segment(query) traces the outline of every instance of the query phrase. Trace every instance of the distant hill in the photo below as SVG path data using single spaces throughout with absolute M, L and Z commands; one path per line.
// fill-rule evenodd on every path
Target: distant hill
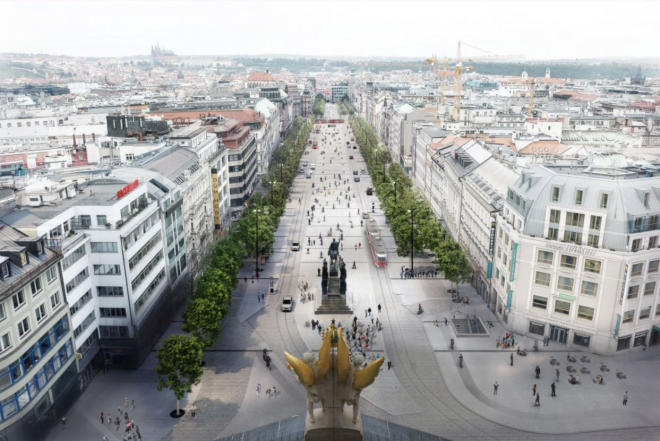
M 0 80 L 14 78 L 43 78 L 44 74 L 39 71 L 35 66 L 27 63 L 18 63 L 5 60 L 0 60 Z

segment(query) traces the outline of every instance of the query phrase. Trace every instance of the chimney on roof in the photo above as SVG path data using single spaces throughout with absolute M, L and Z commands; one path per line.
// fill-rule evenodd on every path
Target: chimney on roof
M 87 145 L 86 144 L 86 137 L 84 133 L 83 134 L 83 146 Z
M 74 132 L 73 137 L 73 146 L 74 148 L 77 147 L 76 136 Z

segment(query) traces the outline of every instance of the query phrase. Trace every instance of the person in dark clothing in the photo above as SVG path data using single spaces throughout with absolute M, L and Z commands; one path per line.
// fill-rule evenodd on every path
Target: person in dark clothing
M 539 379 L 540 377 L 540 373 L 541 371 L 539 366 L 537 365 L 535 370 L 536 374 L 536 378 Z
M 513 359 L 514 361 L 513 353 L 511 353 L 510 356 L 510 365 L 513 366 Z
M 556 386 L 554 381 L 551 385 L 551 395 L 552 397 L 556 397 Z

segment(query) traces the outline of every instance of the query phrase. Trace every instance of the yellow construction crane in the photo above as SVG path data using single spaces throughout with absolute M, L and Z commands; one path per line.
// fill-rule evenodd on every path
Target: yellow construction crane
M 468 72 L 474 68 L 471 66 L 464 66 L 463 63 L 461 45 L 465 45 L 477 50 L 488 53 L 484 55 L 468 58 L 468 61 L 479 60 L 504 59 L 518 59 L 525 58 L 525 56 L 520 54 L 512 55 L 497 55 L 481 49 L 464 42 L 459 41 L 457 47 L 457 57 L 454 59 L 449 59 L 445 58 L 445 62 L 453 61 L 455 62 L 454 73 L 455 77 L 454 92 L 454 121 L 460 121 L 461 100 L 462 92 L 462 81 L 461 79 L 463 72 Z M 428 62 L 435 63 L 439 61 L 435 58 L 431 58 L 424 61 Z

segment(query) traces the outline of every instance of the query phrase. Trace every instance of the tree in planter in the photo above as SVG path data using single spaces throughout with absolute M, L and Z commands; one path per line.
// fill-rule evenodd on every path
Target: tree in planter
M 186 335 L 172 335 L 164 340 L 157 351 L 156 356 L 158 362 L 155 368 L 155 372 L 159 375 L 158 391 L 162 391 L 165 387 L 173 392 L 177 401 L 176 413 L 172 413 L 171 416 L 176 417 L 182 416 L 180 408 L 180 401 L 186 394 L 191 392 L 193 386 L 200 383 L 203 372 L 200 366 L 202 355 L 202 346 L 198 340 L 193 337 Z
M 471 265 L 460 246 L 451 240 L 446 240 L 440 244 L 436 251 L 436 263 L 446 279 L 451 281 L 456 287 L 456 293 L 458 290 L 458 284 L 468 280 L 472 275 L 473 270 Z
M 183 314 L 184 323 L 181 330 L 189 333 L 203 344 L 204 348 L 212 345 L 221 333 L 221 327 L 220 322 L 223 317 L 223 308 L 221 304 L 208 297 L 195 297 L 188 305 Z

